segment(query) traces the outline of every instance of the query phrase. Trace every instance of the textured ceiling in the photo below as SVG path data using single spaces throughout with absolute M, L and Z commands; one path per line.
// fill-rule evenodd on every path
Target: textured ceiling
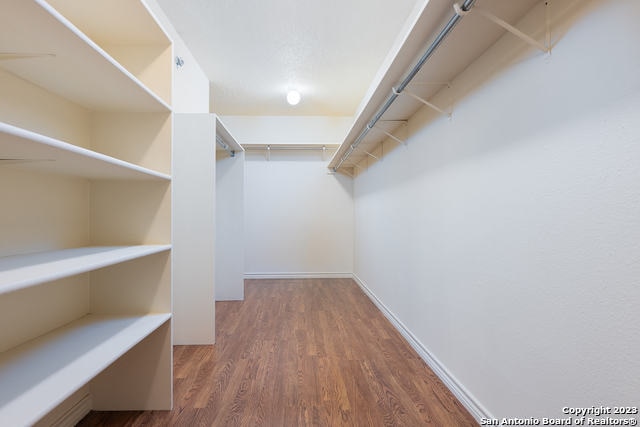
M 211 81 L 214 111 L 219 114 L 238 115 L 353 115 L 392 45 L 403 29 L 406 21 L 416 6 L 423 5 L 426 0 L 326 0 L 320 1 L 298 0 L 157 0 Z M 286 91 L 295 87 L 302 95 L 302 101 L 295 107 L 287 105 L 285 97 Z

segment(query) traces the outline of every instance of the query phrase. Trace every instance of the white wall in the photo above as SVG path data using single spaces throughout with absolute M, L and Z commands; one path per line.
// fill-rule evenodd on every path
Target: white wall
M 268 162 L 264 152 L 246 152 L 245 173 L 245 271 L 248 277 L 306 277 L 349 276 L 353 270 L 353 216 L 352 181 L 344 176 L 328 174 L 327 164 L 332 153 L 328 153 L 323 161 L 321 151 L 273 151 Z M 351 119 L 314 117 L 256 117 L 226 116 L 222 120 L 239 143 L 285 143 L 340 142 L 351 123 Z
M 216 241 L 215 258 L 216 262 L 215 275 L 215 297 L 216 301 L 231 300 L 244 300 L 244 254 L 245 250 L 244 227 L 244 184 L 245 154 L 240 152 L 231 157 L 224 151 L 216 151 Z
M 551 1 L 555 46 L 550 56 L 530 50 L 509 34 L 453 82 L 452 96 L 457 100 L 452 119 L 437 117 L 425 108 L 410 120 L 408 146 L 397 148 L 355 179 L 355 271 L 358 277 L 422 346 L 422 355 L 434 357 L 476 404 L 476 415 L 503 417 L 565 417 L 562 407 L 637 406 L 640 393 L 640 194 L 640 78 L 640 3 L 634 0 Z M 540 30 L 544 19 L 540 6 L 520 28 Z
M 326 161 L 322 161 L 318 152 L 272 153 L 270 161 L 266 161 L 263 153 L 248 153 L 245 169 L 245 270 L 251 277 L 272 276 L 348 276 L 353 270 L 353 215 L 352 182 L 347 177 L 328 174 Z

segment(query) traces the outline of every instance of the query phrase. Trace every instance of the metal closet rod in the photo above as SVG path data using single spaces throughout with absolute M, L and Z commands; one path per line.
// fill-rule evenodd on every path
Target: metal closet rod
M 253 150 L 257 151 L 266 150 L 290 150 L 294 151 L 309 150 L 319 151 L 330 150 L 334 150 L 337 148 L 336 145 L 326 145 L 328 144 L 320 145 L 305 145 L 285 144 L 281 145 L 265 144 L 258 145 L 244 145 L 245 150 Z
M 222 148 L 229 153 L 231 157 L 235 157 L 235 150 L 232 150 L 227 143 L 224 142 L 220 136 L 216 135 L 216 143 L 222 147 L 220 148 Z
M 336 172 L 364 138 L 389 108 L 400 94 L 417 74 L 425 63 L 429 59 L 462 17 L 457 11 L 450 19 L 431 44 L 403 80 L 393 89 L 391 94 L 355 140 L 350 146 L 347 152 L 341 157 L 339 162 L 332 170 Z M 465 0 L 460 7 L 463 12 L 469 11 L 476 0 Z

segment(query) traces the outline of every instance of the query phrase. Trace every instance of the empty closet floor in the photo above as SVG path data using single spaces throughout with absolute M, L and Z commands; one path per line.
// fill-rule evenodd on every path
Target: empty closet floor
M 246 280 L 244 302 L 216 302 L 216 346 L 175 346 L 174 351 L 174 410 L 170 412 L 91 412 L 79 426 L 284 426 L 474 426 L 478 424 L 351 279 L 307 279 L 303 280 Z

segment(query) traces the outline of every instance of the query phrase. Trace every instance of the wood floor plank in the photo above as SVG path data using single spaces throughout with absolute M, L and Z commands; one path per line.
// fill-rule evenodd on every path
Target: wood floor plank
M 212 346 L 175 346 L 174 351 L 174 411 L 91 412 L 78 426 L 245 426 L 249 427 L 348 426 L 475 426 L 477 423 L 352 280 L 348 279 L 294 279 L 288 280 L 246 280 L 244 302 L 216 302 L 216 344 Z

